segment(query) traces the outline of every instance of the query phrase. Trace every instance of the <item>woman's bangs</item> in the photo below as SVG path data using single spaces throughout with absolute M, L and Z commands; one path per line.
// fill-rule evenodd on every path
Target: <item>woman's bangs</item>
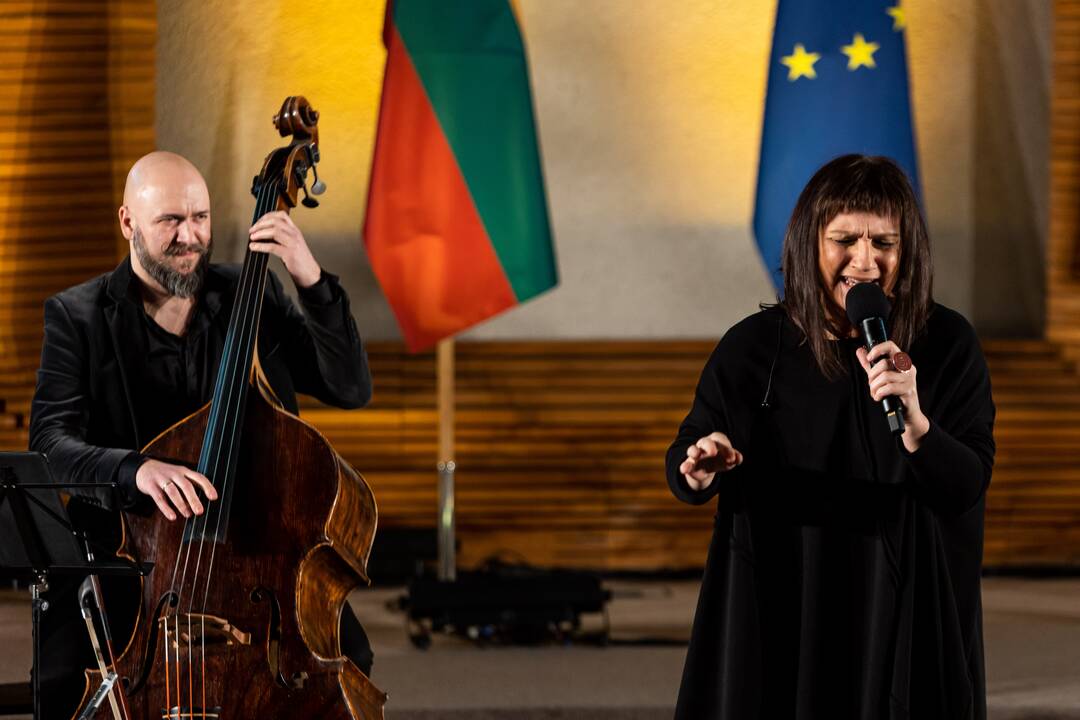
M 821 230 L 838 215 L 849 213 L 866 213 L 888 218 L 898 222 L 904 217 L 902 195 L 895 188 L 889 187 L 885 177 L 868 177 L 861 173 L 844 187 L 835 188 L 836 193 L 824 195 L 822 206 L 822 211 L 819 215 Z

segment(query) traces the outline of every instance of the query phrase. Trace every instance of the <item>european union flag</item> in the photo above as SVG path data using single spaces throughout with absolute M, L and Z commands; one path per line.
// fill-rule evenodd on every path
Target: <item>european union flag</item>
M 779 0 L 769 71 L 756 200 L 753 226 L 759 248 L 776 288 L 782 292 L 783 282 L 780 266 L 783 234 L 801 189 L 819 167 L 841 154 L 856 153 L 891 156 L 908 174 L 914 186 L 919 189 L 909 92 L 904 33 L 906 25 L 904 9 L 898 0 Z

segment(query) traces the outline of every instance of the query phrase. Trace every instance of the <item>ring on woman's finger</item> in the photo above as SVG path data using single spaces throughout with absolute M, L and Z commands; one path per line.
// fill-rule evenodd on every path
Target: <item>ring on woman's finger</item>
M 910 356 L 901 350 L 890 357 L 890 363 L 895 370 L 904 373 L 910 371 L 912 364 Z
M 168 480 L 161 484 L 160 489 L 165 492 L 168 488 L 168 487 L 174 484 L 174 481 L 170 480 Z

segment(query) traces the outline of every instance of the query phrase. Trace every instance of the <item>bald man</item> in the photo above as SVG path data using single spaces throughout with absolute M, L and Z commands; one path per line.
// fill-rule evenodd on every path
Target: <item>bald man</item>
M 68 513 L 96 539 L 112 548 L 118 545 L 119 511 L 144 507 L 174 521 L 200 514 L 218 496 L 209 480 L 192 469 L 139 453 L 158 433 L 210 402 L 241 266 L 210 264 L 212 246 L 210 197 L 204 179 L 191 162 L 173 153 L 153 152 L 137 161 L 128 175 L 118 221 L 131 252 L 116 269 L 47 299 L 42 357 L 31 411 L 30 448 L 46 453 L 55 476 L 63 483 L 117 482 L 117 492 L 93 488 L 75 489 Z M 363 407 L 371 397 L 371 381 L 365 352 L 338 278 L 321 270 L 299 229 L 285 212 L 264 214 L 249 230 L 248 248 L 280 257 L 298 292 L 299 310 L 270 272 L 258 333 L 259 359 L 264 372 L 285 408 L 297 413 L 296 392 L 313 395 L 325 403 L 345 408 Z M 44 718 L 61 717 L 68 720 L 84 688 L 82 669 L 96 665 L 74 595 L 80 580 L 53 582 L 43 629 L 41 673 Z M 136 585 L 113 582 L 106 587 L 106 602 L 120 650 L 132 626 Z M 347 608 L 342 620 L 342 647 L 364 672 L 370 673 L 371 652 L 359 623 Z

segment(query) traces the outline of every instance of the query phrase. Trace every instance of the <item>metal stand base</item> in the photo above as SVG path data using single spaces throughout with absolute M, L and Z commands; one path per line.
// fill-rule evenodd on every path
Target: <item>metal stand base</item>
M 453 460 L 438 463 L 439 479 L 438 483 L 439 491 L 438 556 L 438 577 L 441 582 L 453 582 L 456 578 L 455 498 L 454 475 L 456 466 Z
M 49 609 L 49 603 L 41 595 L 49 589 L 45 575 L 39 575 L 36 582 L 31 585 L 32 611 L 33 659 L 32 697 L 35 718 L 40 718 L 40 683 L 42 655 L 41 650 L 41 632 L 40 625 L 42 614 Z

